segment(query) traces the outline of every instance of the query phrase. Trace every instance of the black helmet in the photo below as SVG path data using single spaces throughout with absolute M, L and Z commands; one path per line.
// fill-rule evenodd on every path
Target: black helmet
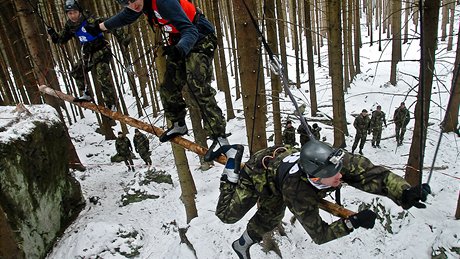
M 341 170 L 343 162 L 342 161 L 344 155 L 344 151 L 340 149 L 335 149 L 326 144 L 316 140 L 312 139 L 303 145 L 300 154 L 299 165 L 302 170 L 310 176 L 315 177 L 322 178 L 326 178 L 331 177 L 337 174 Z
M 69 11 L 74 10 L 81 11 L 80 5 L 79 4 L 77 0 L 66 0 L 64 7 L 65 12 L 67 13 Z

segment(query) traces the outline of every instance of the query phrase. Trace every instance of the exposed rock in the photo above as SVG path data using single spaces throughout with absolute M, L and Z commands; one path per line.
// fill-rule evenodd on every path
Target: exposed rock
M 56 112 L 50 105 L 34 105 L 26 109 L 14 110 L 16 107 L 0 107 L 0 258 L 44 258 L 53 245 L 54 241 L 62 234 L 65 229 L 76 217 L 84 205 L 84 201 L 79 184 L 69 173 L 68 148 L 65 129 Z

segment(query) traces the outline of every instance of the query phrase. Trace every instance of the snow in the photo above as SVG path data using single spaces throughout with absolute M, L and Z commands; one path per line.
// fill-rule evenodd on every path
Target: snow
M 15 107 L 11 106 L 0 106 L 0 114 L 2 114 L 0 118 L 0 143 L 6 143 L 15 140 L 21 139 L 35 129 L 36 126 L 35 123 L 45 123 L 49 125 L 52 125 L 60 122 L 57 112 L 54 108 L 48 105 L 34 105 L 32 106 L 27 106 L 27 111 L 23 111 L 19 110 Z
M 47 258 L 124 258 L 131 256 L 138 258 L 237 258 L 230 244 L 242 234 L 248 221 L 255 212 L 255 207 L 235 224 L 223 224 L 214 214 L 219 192 L 219 181 L 223 166 L 219 164 L 207 171 L 201 171 L 197 154 L 186 152 L 197 189 L 196 202 L 198 216 L 187 225 L 185 210 L 180 198 L 181 192 L 171 149 L 169 143 L 160 143 L 156 137 L 149 135 L 154 169 L 172 174 L 173 185 L 151 183 L 147 185 L 139 184 L 147 170 L 141 159 L 135 159 L 136 173 L 128 172 L 124 163 L 110 163 L 110 156 L 115 154 L 114 141 L 105 141 L 103 136 L 95 133 L 97 126 L 95 115 L 89 111 L 85 111 L 85 117 L 68 128 L 81 160 L 88 170 L 84 172 L 72 172 L 80 182 L 87 204 L 76 220 L 65 232 Z M 458 137 L 452 134 L 443 134 L 435 166 L 442 169 L 434 170 L 430 183 L 433 193 L 429 196 L 426 209 L 412 209 L 405 211 L 387 198 L 368 194 L 347 186 L 342 190 L 342 202 L 347 209 L 358 211 L 362 202 L 376 206 L 379 215 L 386 216 L 372 230 L 358 229 L 347 236 L 322 245 L 316 245 L 297 221 L 291 224 L 292 215 L 287 209 L 283 222 L 286 235 L 274 234 L 283 258 L 429 258 L 443 249 L 448 258 L 459 258 L 460 236 L 460 224 L 454 218 L 460 183 L 460 172 Z M 354 80 L 345 97 L 347 123 L 353 123 L 353 114 L 358 114 L 363 108 L 374 110 L 377 104 L 381 104 L 388 120 L 392 119 L 393 111 L 404 100 L 413 117 L 416 92 L 410 89 L 417 85 L 419 66 L 417 62 L 405 61 L 398 63 L 398 83 L 396 87 L 389 84 L 390 62 L 375 63 L 377 60 L 391 60 L 391 46 L 385 47 L 383 52 L 379 52 L 377 44 L 370 46 L 366 42 L 369 38 L 364 37 L 361 52 L 361 73 Z M 455 53 L 445 51 L 445 42 L 439 42 L 438 57 L 444 60 L 436 65 L 438 80 L 434 84 L 425 162 L 425 166 L 430 167 L 440 133 L 439 125 L 447 105 Z M 397 148 L 394 136 L 394 124 L 389 122 L 382 135 L 381 149 L 373 149 L 368 140 L 363 152 L 376 164 L 384 165 L 403 177 L 414 127 L 412 119 L 407 130 L 404 145 Z M 317 68 L 317 81 L 318 103 L 322 113 L 332 116 L 330 81 L 327 67 Z M 228 122 L 227 131 L 233 133 L 229 138 L 231 143 L 241 143 L 246 145 L 244 161 L 248 159 L 246 132 L 244 126 L 243 114 L 239 111 L 237 118 Z M 122 194 L 140 191 L 160 197 L 122 206 Z M 31 128 L 27 121 L 0 133 L 0 141 L 5 141 L 22 135 Z M 419 59 L 419 45 L 417 40 L 403 46 L 403 60 Z M 45 120 L 55 117 L 47 106 L 27 106 L 34 117 Z M 251 247 L 251 258 L 280 258 L 274 252 L 264 253 L 259 243 Z M 196 251 L 196 256 L 179 238 L 179 228 L 187 228 L 186 235 Z M 319 123 L 322 135 L 329 141 L 334 140 L 331 126 Z M 308 105 L 305 83 L 300 90 L 292 88 L 293 94 Z M 286 97 L 282 103 L 283 115 L 293 114 L 293 106 Z M 350 136 L 346 138 L 347 146 L 351 147 L 355 130 L 349 125 Z M 321 210 L 323 220 L 330 222 L 338 219 Z M 2 116 L 14 116 L 8 107 L 0 107 Z M 295 78 L 292 57 L 289 65 L 289 79 Z M 135 107 L 132 96 L 126 95 L 128 107 Z M 219 91 L 217 98 L 219 103 L 224 103 L 224 94 Z M 235 110 L 242 107 L 241 99 L 234 102 Z M 129 139 L 133 138 L 135 129 L 129 128 Z M 429 170 L 424 170 L 424 183 L 427 179 Z M 9 121 L 0 119 L 0 128 Z M 306 81 L 309 77 L 304 73 L 300 81 Z M 273 127 L 270 123 L 266 131 L 273 132 Z M 136 116 L 133 108 L 130 116 Z M 328 61 L 323 57 L 322 65 Z M 322 47 L 323 56 L 327 49 Z M 113 129 L 120 130 L 119 124 Z M 90 198 L 97 199 L 93 204 Z M 387 232 L 388 225 L 392 233 Z

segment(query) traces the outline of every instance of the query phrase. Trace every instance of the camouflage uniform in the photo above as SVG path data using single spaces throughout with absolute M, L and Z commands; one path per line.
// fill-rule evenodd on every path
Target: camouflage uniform
M 297 133 L 299 133 L 300 137 L 300 142 L 302 147 L 308 140 L 309 142 L 309 137 L 307 132 L 304 126 L 302 124 L 298 126 Z M 320 140 L 320 133 L 321 129 L 320 127 L 314 128 L 312 128 L 309 124 L 308 126 L 315 139 Z
M 283 144 L 288 145 L 289 145 L 293 146 L 297 144 L 296 142 L 295 133 L 295 129 L 292 125 L 286 127 L 283 133 Z
M 216 90 L 211 86 L 211 82 L 213 74 L 213 68 L 212 64 L 214 56 L 214 51 L 217 46 L 217 40 L 215 34 L 209 34 L 196 44 L 185 59 L 176 60 L 166 59 L 166 70 L 163 81 L 160 87 L 160 96 L 163 104 L 166 117 L 173 122 L 184 120 L 186 113 L 186 105 L 181 92 L 184 85 L 188 85 L 188 87 L 191 92 L 192 101 L 197 102 L 202 113 L 204 120 L 203 124 L 208 136 L 214 139 L 225 134 L 226 121 L 215 99 Z
M 133 141 L 135 149 L 139 154 L 143 160 L 147 165 L 152 165 L 152 162 L 150 157 L 151 153 L 149 149 L 149 141 L 145 134 L 143 134 L 140 132 L 136 132 L 134 136 Z
M 101 85 L 105 106 L 110 107 L 116 104 L 115 92 L 111 77 L 110 68 L 110 62 L 112 59 L 112 53 L 108 44 L 103 35 L 94 36 L 94 39 L 90 41 L 84 41 L 84 39 L 78 36 L 77 33 L 82 27 L 91 24 L 98 24 L 103 20 L 92 16 L 87 12 L 83 12 L 78 22 L 75 23 L 70 20 L 67 20 L 62 31 L 51 36 L 54 43 L 64 44 L 74 37 L 80 40 L 82 47 L 82 59 L 77 62 L 70 73 L 71 76 L 75 78 L 78 87 L 81 92 L 88 90 L 85 86 L 90 83 L 87 75 L 90 70 L 95 74 L 95 78 Z M 114 30 L 113 33 L 119 42 L 123 44 L 126 47 L 131 37 L 126 37 L 122 30 Z
M 256 242 L 261 241 L 263 234 L 272 230 L 281 222 L 287 206 L 299 221 L 315 243 L 321 244 L 349 234 L 350 230 L 346 226 L 341 219 L 329 224 L 323 221 L 319 213 L 319 200 L 335 189 L 331 188 L 320 190 L 313 186 L 308 179 L 306 174 L 299 167 L 297 163 L 299 156 L 299 149 L 289 147 L 283 152 L 275 152 L 277 147 L 271 147 L 257 152 L 245 163 L 244 167 L 240 172 L 240 179 L 237 185 L 225 181 L 221 181 L 219 199 L 216 210 L 216 215 L 225 223 L 232 224 L 239 220 L 258 202 L 258 209 L 247 225 L 247 231 L 251 239 Z M 401 206 L 402 191 L 411 187 L 403 178 L 394 174 L 382 166 L 375 166 L 366 157 L 345 153 L 342 171 L 342 180 L 355 188 L 371 193 L 386 196 Z M 266 155 L 275 157 L 266 163 L 268 169 L 264 169 L 261 161 Z
M 357 116 L 353 124 L 356 130 L 356 133 L 353 145 L 352 146 L 352 152 L 355 152 L 354 151 L 358 145 L 358 143 L 360 143 L 359 148 L 361 153 L 365 144 L 367 135 L 368 133 L 370 121 L 369 117 L 366 115 L 365 117 L 362 112 L 361 114 Z
M 382 131 L 383 127 L 383 124 L 387 125 L 386 122 L 385 113 L 382 111 L 376 110 L 372 112 L 372 116 L 370 122 L 370 128 L 372 132 L 373 137 L 372 140 L 372 146 L 374 147 L 379 145 L 381 138 Z
M 404 106 L 400 106 L 395 110 L 393 118 L 395 124 L 395 128 L 396 138 L 398 145 L 402 144 L 403 138 L 404 140 L 404 135 L 406 131 L 406 127 L 410 120 L 410 114 L 408 109 Z
M 118 155 L 123 158 L 124 162 L 128 166 L 128 170 L 133 170 L 134 172 L 134 165 L 133 161 L 131 157 L 132 147 L 131 143 L 127 137 L 123 135 L 124 136 L 119 135 L 116 140 L 115 143 L 116 150 Z

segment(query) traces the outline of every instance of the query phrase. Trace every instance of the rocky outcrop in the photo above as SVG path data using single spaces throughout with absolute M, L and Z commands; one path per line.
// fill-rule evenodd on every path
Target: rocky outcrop
M 75 218 L 83 207 L 84 202 L 79 183 L 69 174 L 68 148 L 65 129 L 54 108 L 46 105 L 37 105 L 26 108 L 30 111 L 18 110 L 14 107 L 0 107 L 0 258 L 44 258 L 56 239 Z

